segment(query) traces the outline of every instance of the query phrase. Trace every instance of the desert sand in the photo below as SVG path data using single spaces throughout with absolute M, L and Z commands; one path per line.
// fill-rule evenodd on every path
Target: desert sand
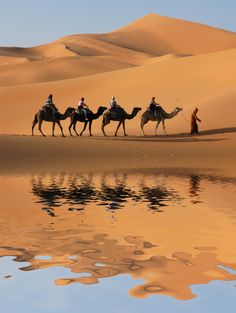
M 0 169 L 2 174 L 16 173 L 21 174 L 31 173 L 66 172 L 70 173 L 91 172 L 105 172 L 130 170 L 133 171 L 158 169 L 164 172 L 169 169 L 176 170 L 179 175 L 183 169 L 198 173 L 207 172 L 211 173 L 215 171 L 220 175 L 231 178 L 236 176 L 236 166 L 235 162 L 236 148 L 236 128 L 209 130 L 200 135 L 195 137 L 182 133 L 174 135 L 144 138 L 142 137 L 91 137 L 93 138 L 86 137 L 46 138 L 39 136 L 34 137 L 30 136 L 9 136 L 11 135 L 0 136 L 0 145 L 5 148 L 1 150 L 0 159 Z
M 145 149 L 155 149 L 158 159 L 164 150 L 177 157 L 170 158 L 175 165 L 190 164 L 201 156 L 207 156 L 203 163 L 207 166 L 208 155 L 211 155 L 210 165 L 216 164 L 220 167 L 221 162 L 215 161 L 223 157 L 235 158 L 235 124 L 236 108 L 235 103 L 236 93 L 235 89 L 236 75 L 236 33 L 226 31 L 191 22 L 150 14 L 139 20 L 113 32 L 105 34 L 71 35 L 57 40 L 49 44 L 28 48 L 6 47 L 0 48 L 0 129 L 3 164 L 23 163 L 24 157 L 28 160 L 27 165 L 35 162 L 40 166 L 45 162 L 54 165 L 64 160 L 63 167 L 79 159 L 86 169 L 87 160 L 93 160 L 95 152 L 100 161 L 99 166 L 103 167 L 105 160 L 116 160 L 109 167 L 121 167 L 119 159 L 137 158 L 136 167 L 140 161 L 143 167 L 160 165 L 160 162 L 153 162 L 142 156 L 152 154 Z M 112 96 L 116 96 L 118 102 L 130 113 L 135 106 L 141 107 L 142 111 L 132 120 L 127 121 L 126 127 L 129 138 L 114 140 L 110 137 L 103 141 L 101 130 L 101 117 L 93 123 L 92 133 L 97 137 L 92 139 L 20 137 L 31 134 L 31 124 L 34 116 L 51 92 L 54 96 L 55 103 L 62 113 L 68 106 L 76 107 L 79 99 L 84 96 L 87 104 L 95 113 L 99 105 L 108 106 Z M 147 107 L 153 95 L 168 113 L 176 106 L 182 107 L 184 111 L 165 123 L 168 137 L 143 138 L 140 126 L 141 115 Z M 200 125 L 201 137 L 188 137 L 191 113 L 196 106 L 199 108 L 199 117 L 203 120 Z M 146 135 L 153 136 L 156 123 L 150 122 L 145 127 Z M 107 135 L 112 136 L 116 128 L 116 123 L 112 122 L 106 128 Z M 47 136 L 51 134 L 51 123 L 43 123 L 43 129 Z M 62 124 L 68 137 L 69 120 L 64 120 Z M 160 124 L 157 135 L 162 135 L 163 131 Z M 185 158 L 179 163 L 177 162 L 179 154 Z M 40 135 L 36 125 L 35 134 Z M 78 123 L 76 128 L 81 129 L 82 125 Z M 58 128 L 55 135 L 61 135 Z M 170 166 L 171 161 L 167 161 L 166 166 Z M 122 129 L 118 135 L 123 136 Z M 198 163 L 192 165 L 197 167 Z

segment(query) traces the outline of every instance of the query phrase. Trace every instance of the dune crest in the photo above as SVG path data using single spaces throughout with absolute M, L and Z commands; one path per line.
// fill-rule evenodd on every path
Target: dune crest
M 236 33 L 230 32 L 200 24 L 173 18 L 164 17 L 156 14 L 150 14 L 128 25 L 110 33 L 99 34 L 72 35 L 63 37 L 49 44 L 42 45 L 28 48 L 12 47 L 0 47 L 0 86 L 6 86 L 22 84 L 26 84 L 67 79 L 86 76 L 136 66 L 142 66 L 143 64 L 152 62 L 158 57 L 168 56 L 164 60 L 173 58 L 169 56 L 184 57 L 194 55 L 203 54 L 236 48 Z
M 201 24 L 187 21 L 179 19 L 166 17 L 155 14 L 150 14 L 108 35 L 108 38 L 115 42 L 140 51 L 157 55 L 161 55 L 169 53 L 184 54 L 191 54 L 193 55 L 235 48 L 236 46 L 236 33 L 231 32 L 211 27 Z M 145 42 L 140 41 L 140 37 L 145 38 Z
M 30 125 L 33 115 L 42 105 L 49 93 L 53 93 L 55 97 L 55 102 L 62 112 L 67 106 L 76 106 L 79 98 L 84 95 L 92 110 L 96 110 L 99 105 L 108 106 L 112 95 L 117 96 L 119 102 L 129 113 L 134 106 L 141 107 L 145 110 L 151 97 L 155 95 L 166 110 L 170 112 L 176 105 L 184 108 L 184 113 L 188 119 L 193 107 L 198 106 L 204 115 L 203 119 L 207 122 L 202 125 L 202 129 L 234 126 L 235 107 L 234 102 L 235 97 L 236 65 L 236 33 L 226 31 L 200 24 L 152 14 L 140 19 L 118 30 L 104 34 L 72 35 L 61 38 L 51 43 L 30 48 L 4 47 L 0 48 L 0 96 L 2 100 L 0 107 L 0 133 L 30 133 Z M 189 126 L 181 116 L 168 123 L 167 131 L 180 132 L 188 130 Z M 129 122 L 127 126 L 128 133 L 140 135 L 140 113 L 137 118 Z M 100 134 L 101 121 L 97 120 L 94 124 L 94 132 Z M 147 127 L 148 134 L 154 128 L 151 122 Z M 110 125 L 107 132 L 111 131 L 115 126 Z M 222 107 L 230 109 L 219 112 Z M 212 111 L 217 107 L 213 117 Z

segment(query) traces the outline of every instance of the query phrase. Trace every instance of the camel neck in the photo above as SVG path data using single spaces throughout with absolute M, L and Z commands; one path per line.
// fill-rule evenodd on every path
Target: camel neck
M 126 113 L 126 119 L 133 119 L 137 114 L 135 110 L 133 110 L 131 114 Z
M 169 113 L 166 113 L 165 119 L 166 118 L 167 119 L 171 119 L 175 117 L 178 113 L 178 111 L 174 111 L 176 110 L 173 111 Z

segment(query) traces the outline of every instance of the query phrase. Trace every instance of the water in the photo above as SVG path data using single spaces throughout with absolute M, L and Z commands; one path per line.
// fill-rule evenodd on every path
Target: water
M 182 172 L 171 171 L 161 172 L 151 170 L 147 172 L 92 174 L 58 174 L 0 177 L 1 198 L 0 209 L 0 277 L 1 311 L 6 312 L 62 312 L 79 309 L 83 312 L 141 312 L 152 311 L 185 312 L 234 312 L 236 301 L 236 245 L 234 241 L 236 233 L 236 219 L 235 202 L 236 198 L 235 179 L 224 178 L 216 174 L 198 174 L 194 171 Z

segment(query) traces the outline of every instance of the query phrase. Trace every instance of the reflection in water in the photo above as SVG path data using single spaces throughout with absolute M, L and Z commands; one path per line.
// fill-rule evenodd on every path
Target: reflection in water
M 28 262 L 29 265 L 22 267 L 21 271 L 28 271 L 59 266 L 67 267 L 74 274 L 72 278 L 58 278 L 55 285 L 65 285 L 73 283 L 96 284 L 103 278 L 127 273 L 134 279 L 142 279 L 144 283 L 129 290 L 132 296 L 141 298 L 154 294 L 164 294 L 180 299 L 189 299 L 194 297 L 190 288 L 192 284 L 205 284 L 213 280 L 236 280 L 236 275 L 226 268 L 236 269 L 236 254 L 230 239 L 236 235 L 236 224 L 231 215 L 235 200 L 235 183 L 193 174 L 180 177 L 173 175 L 141 175 L 115 174 L 91 175 L 70 175 L 62 174 L 58 175 L 33 176 L 29 181 L 26 177 L 15 178 L 15 190 L 19 190 L 22 206 L 17 202 L 17 198 L 10 198 L 6 188 L 1 206 L 4 208 L 8 206 L 13 210 L 0 210 L 0 256 L 14 256 L 16 262 Z M 226 207 L 225 197 L 231 199 Z M 154 215 L 153 212 L 163 212 L 164 213 Z M 8 185 L 4 181 L 3 188 Z M 31 195 L 27 192 L 31 188 Z
M 112 175 L 112 181 L 110 176 L 102 175 L 99 186 L 95 186 L 93 180 L 93 176 L 91 175 L 73 176 L 69 176 L 67 180 L 64 176 L 59 176 L 57 179 L 55 176 L 51 177 L 49 181 L 43 183 L 43 177 L 32 178 L 31 182 L 32 186 L 32 192 L 37 198 L 36 202 L 45 205 L 41 208 L 49 211 L 57 207 L 67 204 L 72 207 L 68 210 L 74 211 L 77 209 L 73 206 L 85 206 L 92 202 L 98 205 L 103 205 L 112 210 L 121 209 L 127 201 L 131 200 L 135 202 L 140 202 L 147 203 L 149 208 L 154 211 L 159 211 L 159 208 L 167 206 L 169 201 L 177 201 L 179 198 L 178 194 L 172 190 L 168 190 L 164 187 L 159 185 L 151 187 L 148 186 L 142 181 L 138 184 L 140 189 L 128 187 L 127 178 L 127 174 L 117 175 Z
M 201 187 L 200 185 L 201 179 L 199 175 L 195 175 L 193 174 L 191 175 L 190 176 L 190 184 L 189 193 L 191 198 L 192 196 L 192 202 L 193 204 L 200 203 L 200 195 Z

